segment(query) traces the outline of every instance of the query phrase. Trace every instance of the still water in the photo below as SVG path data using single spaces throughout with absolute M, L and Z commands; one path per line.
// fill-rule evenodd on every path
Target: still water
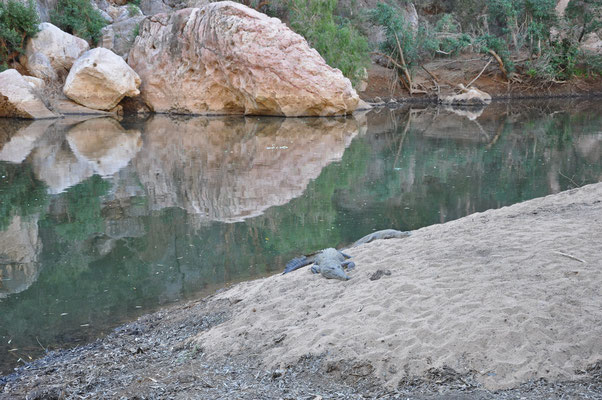
M 343 246 L 372 231 L 387 228 L 411 230 L 602 180 L 602 105 L 598 102 L 561 102 L 494 104 L 481 113 L 422 107 L 392 111 L 385 109 L 354 117 L 329 119 L 229 118 L 172 118 L 164 116 L 118 121 L 108 118 L 29 122 L 0 119 L 0 376 L 44 353 L 44 349 L 75 346 L 103 335 L 119 324 L 173 302 L 204 296 L 230 283 L 278 273 L 292 256 L 331 246 Z

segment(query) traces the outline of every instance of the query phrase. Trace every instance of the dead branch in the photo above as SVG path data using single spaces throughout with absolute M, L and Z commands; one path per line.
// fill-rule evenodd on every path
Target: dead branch
M 409 87 L 410 97 L 413 93 L 413 87 L 411 77 L 407 68 L 407 65 L 405 61 L 403 50 L 402 50 L 398 36 L 396 32 L 394 32 L 401 63 L 403 67 L 402 66 L 402 70 L 406 78 Z
M 486 65 L 483 68 L 475 78 L 469 82 L 466 86 L 466 88 L 469 88 L 483 73 L 490 64 L 492 62 L 493 58 L 490 58 Z
M 505 78 L 509 83 L 510 80 L 508 74 L 506 70 L 503 62 L 499 55 L 493 50 L 489 48 L 488 53 L 490 54 L 495 58 L 499 65 L 499 67 Z
M 574 260 L 578 261 L 582 263 L 586 263 L 586 261 L 576 257 L 569 254 L 558 251 L 553 251 L 554 254 L 557 254 Z

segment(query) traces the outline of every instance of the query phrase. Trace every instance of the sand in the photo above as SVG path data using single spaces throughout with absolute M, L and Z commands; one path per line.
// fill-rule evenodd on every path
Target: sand
M 292 273 L 239 284 L 215 296 L 211 301 L 230 299 L 233 318 L 194 337 L 193 342 L 209 357 L 220 358 L 247 355 L 257 357 L 267 368 L 281 368 L 295 364 L 306 355 L 324 356 L 335 369 L 338 361 L 354 366 L 348 373 L 360 376 L 374 376 L 390 388 L 423 375 L 434 368 L 450 368 L 462 374 L 471 374 L 490 390 L 515 387 L 521 383 L 542 378 L 555 381 L 576 379 L 602 358 L 602 183 L 600 183 L 500 209 L 474 214 L 458 220 L 417 230 L 409 238 L 377 241 L 348 250 L 357 266 L 349 282 L 333 281 L 310 273 L 308 267 Z M 379 270 L 391 271 L 377 280 L 368 279 Z

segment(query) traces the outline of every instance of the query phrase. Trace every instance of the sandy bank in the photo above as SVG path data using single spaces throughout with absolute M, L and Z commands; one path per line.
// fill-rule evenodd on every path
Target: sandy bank
M 233 302 L 233 317 L 225 323 L 199 335 L 196 341 L 209 356 L 226 356 L 240 353 L 257 354 L 267 366 L 288 366 L 307 354 L 324 355 L 331 361 L 354 361 L 358 367 L 357 374 L 373 374 L 393 388 L 405 380 L 424 375 L 429 369 L 448 367 L 460 373 L 474 373 L 486 387 L 493 389 L 513 387 L 528 380 L 543 378 L 552 380 L 573 379 L 602 358 L 602 275 L 600 260 L 602 253 L 602 183 L 512 206 L 476 214 L 448 223 L 419 229 L 408 239 L 380 241 L 349 250 L 358 267 L 348 282 L 326 280 L 305 270 L 241 284 L 215 297 Z M 378 280 L 368 279 L 378 270 L 391 271 Z
M 233 399 L 281 398 L 396 398 L 429 399 L 443 392 L 454 398 L 473 399 L 527 398 L 531 399 L 602 398 L 601 368 L 602 364 L 602 240 L 602 182 L 504 208 L 475 214 L 458 220 L 417 230 L 407 239 L 380 241 L 349 250 L 357 265 L 350 282 L 331 281 L 309 273 L 307 269 L 240 284 L 208 298 L 150 314 L 89 345 L 48 355 L 0 379 L 0 398 L 210 398 Z M 370 279 L 378 270 L 391 271 L 376 280 Z

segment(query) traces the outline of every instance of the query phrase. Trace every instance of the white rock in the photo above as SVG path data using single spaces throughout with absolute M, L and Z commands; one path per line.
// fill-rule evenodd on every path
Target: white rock
M 461 93 L 454 95 L 446 96 L 439 101 L 443 104 L 448 105 L 485 105 L 491 103 L 491 96 L 487 93 L 480 90 L 474 86 L 470 88 L 465 88 L 463 84 L 457 85 L 461 91 Z
M 242 114 L 298 116 L 323 116 L 349 114 L 355 110 L 359 99 L 349 80 L 337 69 L 328 66 L 318 52 L 310 47 L 304 38 L 292 31 L 278 19 L 269 17 L 243 5 L 229 1 L 210 3 L 202 8 L 189 8 L 170 14 L 161 14 L 145 19 L 128 57 L 128 62 L 142 78 L 141 94 L 143 98 L 154 111 L 194 114 Z
M 47 78 L 55 79 L 57 75 L 65 76 L 77 58 L 83 53 L 89 49 L 89 45 L 85 40 L 64 32 L 50 23 L 41 23 L 39 26 L 40 31 L 32 38 L 27 43 L 24 61 L 25 66 L 30 72 L 34 76 L 42 79 Z
M 7 117 L 33 119 L 56 118 L 56 114 L 49 110 L 28 82 L 23 78 L 19 72 L 13 69 L 10 69 L 0 73 L 0 117 Z
M 27 81 L 33 89 L 40 90 L 44 88 L 45 84 L 44 80 L 42 79 L 31 76 L 23 76 L 23 79 Z
M 83 54 L 74 64 L 66 80 L 63 91 L 66 96 L 78 103 L 90 108 L 102 110 L 109 110 L 113 108 L 126 96 L 135 96 L 139 94 L 140 79 L 137 73 L 127 65 L 123 59 L 109 50 L 102 48 L 95 48 Z

